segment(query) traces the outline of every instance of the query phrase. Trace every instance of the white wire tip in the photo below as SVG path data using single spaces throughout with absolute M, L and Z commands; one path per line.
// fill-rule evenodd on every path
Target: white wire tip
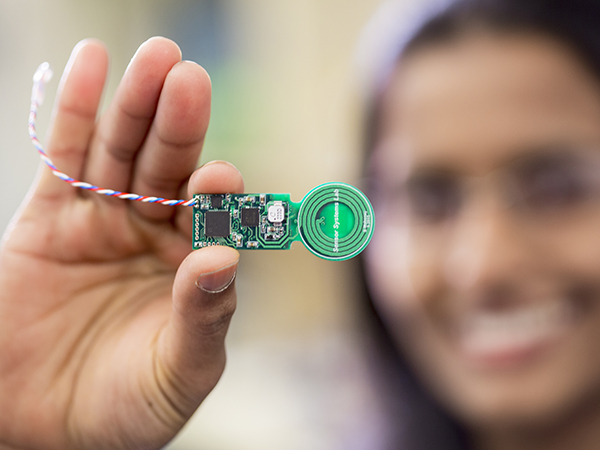
M 40 106 L 43 102 L 44 98 L 44 88 L 46 83 L 49 82 L 53 75 L 53 73 L 48 62 L 43 62 L 37 69 L 33 77 L 33 81 L 34 83 L 32 91 L 31 101 L 39 104 Z
M 53 75 L 53 72 L 48 62 L 43 62 L 45 63 L 40 64 L 34 74 L 33 79 L 34 83 L 41 82 L 46 83 L 50 80 Z

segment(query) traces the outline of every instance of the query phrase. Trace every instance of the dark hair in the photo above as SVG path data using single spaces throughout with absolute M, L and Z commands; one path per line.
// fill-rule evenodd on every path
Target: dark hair
M 506 32 L 530 32 L 546 34 L 568 45 L 587 67 L 600 79 L 600 0 L 454 0 L 444 9 L 434 13 L 424 20 L 409 39 L 396 43 L 395 56 L 391 61 L 394 65 L 401 64 L 403 57 L 409 53 L 417 52 L 422 48 L 438 44 L 461 37 L 473 29 Z M 422 386 L 386 328 L 369 296 L 368 290 L 365 286 L 363 313 L 370 331 L 374 354 L 372 364 L 376 367 L 377 379 L 382 389 L 391 435 L 386 444 L 386 450 L 396 448 L 415 450 L 468 449 L 468 435 L 465 429 L 446 412 L 439 405 Z M 380 80 L 380 85 L 376 86 L 370 103 L 365 136 L 366 155 L 376 146 L 381 101 L 385 93 L 386 80 Z M 365 282 L 364 263 L 361 259 L 361 271 Z M 383 67 L 388 77 L 392 72 L 390 67 Z

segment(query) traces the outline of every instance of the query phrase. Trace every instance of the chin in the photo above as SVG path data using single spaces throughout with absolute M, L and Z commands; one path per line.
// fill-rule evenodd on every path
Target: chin
M 468 426 L 491 428 L 542 428 L 559 423 L 582 407 L 590 397 L 572 386 L 558 386 L 541 382 L 533 386 L 528 383 L 518 385 L 509 381 L 505 383 L 498 383 L 493 387 L 489 386 L 478 388 L 474 385 L 456 391 L 454 395 L 444 395 L 441 400 L 449 410 Z
M 438 356 L 423 367 L 418 368 L 435 396 L 448 411 L 469 427 L 515 428 L 543 428 L 556 425 L 591 406 L 597 408 L 600 404 L 600 361 L 597 356 L 569 353 L 567 347 L 564 353 L 541 352 L 527 360 L 509 359 L 482 367 L 457 359 L 455 354 L 442 356 L 443 352 L 430 352 Z M 436 375 L 427 376 L 424 372 Z

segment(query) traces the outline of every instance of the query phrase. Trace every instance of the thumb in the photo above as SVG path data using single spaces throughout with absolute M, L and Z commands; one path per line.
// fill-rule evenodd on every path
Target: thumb
M 225 351 L 224 342 L 229 323 L 236 307 L 236 297 L 234 283 L 239 255 L 235 249 L 214 246 L 191 252 L 179 267 L 174 283 L 173 292 L 173 313 L 157 344 L 155 363 L 155 377 L 163 394 L 174 409 L 183 416 L 191 415 L 216 384 L 222 373 L 225 365 Z

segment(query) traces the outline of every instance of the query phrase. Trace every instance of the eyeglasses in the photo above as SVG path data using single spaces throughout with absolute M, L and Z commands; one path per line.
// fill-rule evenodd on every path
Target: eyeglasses
M 379 186 L 374 189 L 373 197 L 376 205 L 384 205 L 390 202 L 407 211 L 413 220 L 430 224 L 447 223 L 458 217 L 471 197 L 482 190 L 482 184 L 494 189 L 504 204 L 523 217 L 532 220 L 545 219 L 552 215 L 566 214 L 582 206 L 596 205 L 595 200 L 600 197 L 600 150 L 577 150 L 559 149 L 534 152 L 514 160 L 487 175 L 476 177 L 467 177 L 449 171 L 435 170 L 415 171 L 399 188 L 391 189 Z M 398 206 L 400 200 L 403 206 Z

